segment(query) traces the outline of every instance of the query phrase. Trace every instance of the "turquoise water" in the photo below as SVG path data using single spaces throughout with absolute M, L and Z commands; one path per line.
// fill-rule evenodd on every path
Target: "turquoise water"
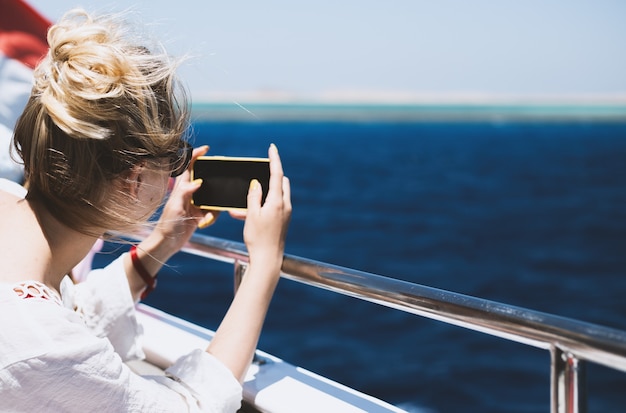
M 239 103 L 235 101 L 226 103 L 198 103 L 193 105 L 196 120 L 201 121 L 333 121 L 384 121 L 403 122 L 426 121 L 547 121 L 577 121 L 586 120 L 620 122 L 626 121 L 626 103 L 586 102 L 500 103 L 422 103 L 401 104 L 395 103 L 383 104 L 365 103 L 357 104 L 296 102 L 282 103 Z

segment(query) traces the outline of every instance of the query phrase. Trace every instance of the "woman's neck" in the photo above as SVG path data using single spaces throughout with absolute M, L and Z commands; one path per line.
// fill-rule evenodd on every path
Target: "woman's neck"
M 27 201 L 40 227 L 39 249 L 44 259 L 40 262 L 42 282 L 58 291 L 61 281 L 87 254 L 97 239 L 97 236 L 84 234 L 69 227 L 54 217 L 52 213 L 42 204 L 34 200 Z

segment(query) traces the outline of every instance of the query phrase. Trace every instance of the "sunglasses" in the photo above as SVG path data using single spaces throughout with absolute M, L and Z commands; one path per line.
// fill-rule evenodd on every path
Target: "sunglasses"
M 193 146 L 186 141 L 181 140 L 180 145 L 176 152 L 168 156 L 170 163 L 169 163 L 171 170 L 170 177 L 176 177 L 180 175 L 185 172 L 191 162 L 193 150 Z

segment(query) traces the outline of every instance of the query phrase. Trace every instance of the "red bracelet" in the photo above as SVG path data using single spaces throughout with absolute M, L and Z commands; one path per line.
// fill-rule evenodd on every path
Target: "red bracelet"
M 132 264 L 134 268 L 146 284 L 146 288 L 141 295 L 141 301 L 151 292 L 156 288 L 157 280 L 157 276 L 152 277 L 141 262 L 137 254 L 137 248 L 134 244 L 130 249 L 130 255 Z

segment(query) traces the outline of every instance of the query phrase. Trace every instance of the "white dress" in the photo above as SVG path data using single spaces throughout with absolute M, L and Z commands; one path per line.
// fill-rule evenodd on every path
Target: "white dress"
M 124 270 L 123 255 L 103 269 L 92 271 L 84 282 L 74 285 L 68 277 L 61 284 L 61 297 L 41 284 L 34 282 L 14 284 L 0 283 L 0 411 L 6 412 L 235 412 L 241 405 L 242 387 L 229 370 L 218 360 L 201 349 L 184 356 L 166 370 L 166 376 L 138 376 L 123 361 L 144 357 L 140 344 L 141 328 L 136 319 L 134 304 Z

